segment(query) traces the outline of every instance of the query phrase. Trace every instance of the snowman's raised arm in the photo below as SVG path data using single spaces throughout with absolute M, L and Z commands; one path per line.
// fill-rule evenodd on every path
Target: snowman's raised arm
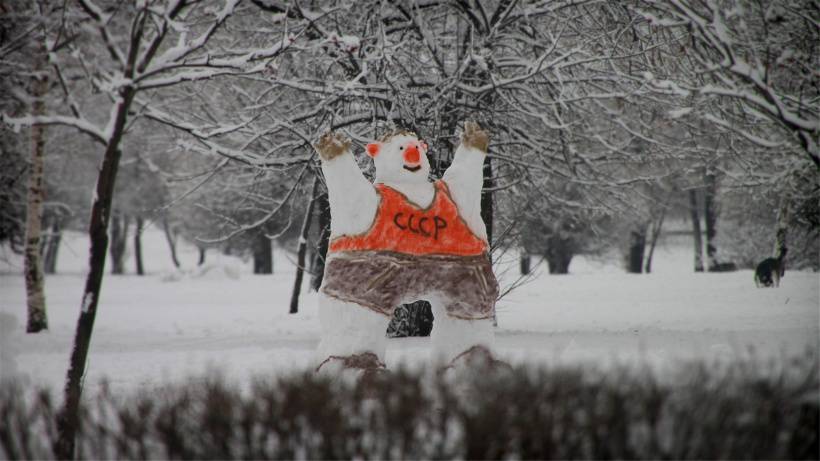
M 340 235 L 353 235 L 365 232 L 371 225 L 375 216 L 379 202 L 378 194 L 371 182 L 366 179 L 355 160 L 350 148 L 351 141 L 338 133 L 328 132 L 320 138 L 315 147 L 320 156 L 322 170 L 328 190 L 331 215 L 331 238 Z
M 452 198 L 459 210 L 459 213 L 476 235 L 487 237 L 483 222 L 480 217 L 481 193 L 483 182 L 483 165 L 487 152 L 489 140 L 488 134 L 475 123 L 467 121 L 465 125 L 460 144 L 455 152 L 453 161 L 442 177 L 443 181 L 447 184 Z

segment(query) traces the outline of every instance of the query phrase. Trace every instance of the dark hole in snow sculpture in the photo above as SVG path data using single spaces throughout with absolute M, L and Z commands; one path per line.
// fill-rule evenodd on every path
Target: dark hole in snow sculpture
M 424 337 L 429 336 L 432 330 L 434 318 L 430 302 L 421 300 L 413 303 L 400 305 L 395 310 L 387 329 L 387 335 L 389 338 L 412 337 Z

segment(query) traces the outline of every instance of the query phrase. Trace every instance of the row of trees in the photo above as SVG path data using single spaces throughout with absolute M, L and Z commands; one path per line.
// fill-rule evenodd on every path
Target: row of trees
M 254 254 L 258 272 L 270 271 L 271 239 L 293 242 L 300 264 L 321 275 L 329 221 L 326 192 L 311 142 L 327 130 L 343 131 L 358 148 L 392 125 L 415 130 L 430 144 L 434 177 L 446 170 L 458 140 L 457 128 L 464 119 L 475 120 L 494 135 L 486 164 L 482 211 L 495 252 L 515 247 L 546 257 L 551 272 L 566 272 L 573 255 L 622 244 L 630 271 L 650 271 L 653 243 L 667 214 L 704 210 L 707 270 L 722 265 L 717 243 L 737 251 L 724 257 L 744 264 L 786 247 L 786 231 L 816 252 L 818 145 L 818 13 L 809 0 L 770 3 L 747 0 L 514 1 L 436 0 L 287 3 L 274 0 L 177 0 L 36 2 L 2 0 L 0 71 L 3 154 L 0 237 L 25 251 L 31 332 L 47 326 L 39 258 L 44 228 L 57 236 L 69 217 L 87 219 L 91 251 L 61 420 L 61 455 L 70 458 L 83 373 L 108 251 L 117 272 L 130 227 L 137 256 L 141 231 L 149 222 L 162 223 L 172 244 L 179 235 L 201 245 Z M 735 227 L 754 230 L 753 249 L 722 240 L 716 229 L 719 204 Z

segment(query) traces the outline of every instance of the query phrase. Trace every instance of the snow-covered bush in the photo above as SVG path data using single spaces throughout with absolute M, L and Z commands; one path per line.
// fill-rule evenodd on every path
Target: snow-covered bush
M 715 367 L 698 364 L 682 367 L 676 375 L 659 377 L 648 371 L 625 369 L 601 372 L 575 368 L 552 369 L 520 367 L 513 369 L 480 369 L 458 375 L 395 371 L 360 385 L 332 381 L 309 373 L 274 379 L 259 379 L 245 392 L 219 378 L 206 378 L 121 399 L 104 390 L 83 408 L 77 458 L 161 459 L 444 459 L 546 459 L 551 458 L 616 459 L 678 459 L 691 458 L 796 459 L 817 457 L 819 407 L 817 354 L 811 353 L 773 368 L 755 361 Z M 17 383 L 0 386 L 0 458 L 50 458 L 54 435 L 54 404 L 46 393 L 30 392 Z

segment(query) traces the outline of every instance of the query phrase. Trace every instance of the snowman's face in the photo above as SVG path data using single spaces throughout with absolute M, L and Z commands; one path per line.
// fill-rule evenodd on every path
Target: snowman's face
M 367 145 L 367 153 L 373 158 L 376 169 L 376 181 L 387 184 L 394 183 L 413 183 L 428 182 L 428 176 L 430 169 L 429 161 L 426 155 L 428 148 L 427 144 L 419 140 L 416 136 L 409 134 L 401 134 L 392 137 L 383 142 L 375 142 Z

